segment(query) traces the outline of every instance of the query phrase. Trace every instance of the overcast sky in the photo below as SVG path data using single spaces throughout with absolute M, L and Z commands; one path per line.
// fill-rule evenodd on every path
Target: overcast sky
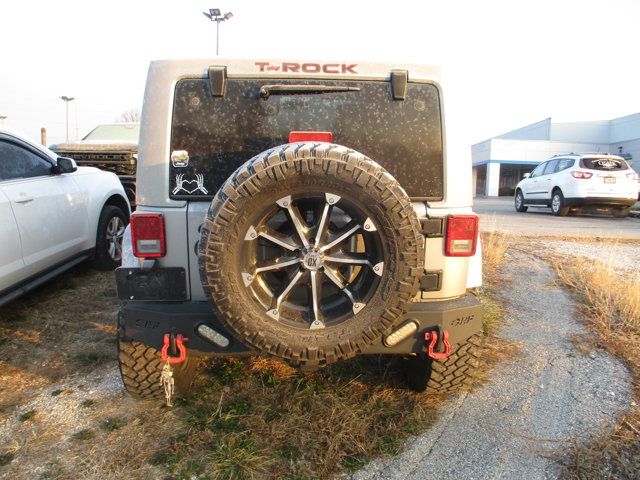
M 82 136 L 98 123 L 111 122 L 123 111 L 141 107 L 146 72 L 150 59 L 215 56 L 215 26 L 200 13 L 212 6 L 235 15 L 221 26 L 220 56 L 229 57 L 338 60 L 356 61 L 371 60 L 433 64 L 442 66 L 449 142 L 455 142 L 467 154 L 471 144 L 550 116 L 559 121 L 608 119 L 640 111 L 639 0 L 433 1 L 342 1 L 173 0 L 111 0 L 105 3 L 89 0 L 4 0 L 0 17 L 1 52 L 0 61 L 0 114 L 8 117 L 5 124 L 37 138 L 41 127 L 47 127 L 49 144 L 64 140 L 65 112 L 61 95 L 77 97 L 70 107 L 70 137 Z

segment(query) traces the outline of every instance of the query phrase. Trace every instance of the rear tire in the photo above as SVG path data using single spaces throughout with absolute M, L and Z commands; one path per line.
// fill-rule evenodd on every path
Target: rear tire
M 514 199 L 515 206 L 515 210 L 518 212 L 526 212 L 528 209 L 528 207 L 524 206 L 524 198 L 523 194 L 521 190 L 517 190 Z
M 438 361 L 426 358 L 425 355 L 418 355 L 408 358 L 405 365 L 407 381 L 411 389 L 417 392 L 423 392 L 427 390 L 433 393 L 447 393 L 454 392 L 471 384 L 478 366 L 482 341 L 482 337 L 476 334 L 472 336 L 463 343 L 444 361 Z
M 164 387 L 159 383 L 163 364 L 160 353 L 157 349 L 150 347 L 138 342 L 125 342 L 119 335 L 117 344 L 119 367 L 123 383 L 129 394 L 136 399 L 145 400 L 153 399 L 158 400 L 164 399 Z M 173 374 L 176 395 L 180 396 L 185 395 L 190 391 L 198 364 L 197 358 L 187 357 L 185 361 L 172 365 Z
M 566 216 L 569 211 L 569 207 L 565 206 L 565 201 L 562 192 L 559 190 L 554 190 L 552 194 L 551 204 L 551 208 L 553 215 L 558 216 Z
M 112 270 L 120 266 L 122 257 L 122 241 L 127 223 L 127 218 L 124 212 L 119 207 L 111 205 L 105 205 L 101 212 L 98 224 L 94 257 L 92 261 L 92 266 L 98 270 L 107 271 Z

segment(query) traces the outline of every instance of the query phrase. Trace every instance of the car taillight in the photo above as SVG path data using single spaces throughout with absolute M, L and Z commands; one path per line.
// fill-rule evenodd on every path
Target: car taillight
M 476 251 L 479 219 L 476 215 L 448 215 L 447 220 L 445 242 L 445 252 L 446 256 L 456 256 L 461 257 L 474 255 Z
M 640 180 L 640 177 L 635 173 L 626 173 L 627 177 L 632 180 Z
M 576 170 L 577 171 L 572 171 L 571 174 L 574 178 L 581 179 L 587 179 L 591 178 L 593 174 L 589 172 L 587 172 Z
M 289 143 L 301 142 L 306 141 L 315 141 L 331 143 L 333 142 L 333 136 L 332 132 L 308 131 L 291 131 L 289 134 Z
M 136 257 L 143 258 L 152 258 L 163 257 L 165 254 L 165 237 L 164 220 L 162 214 L 133 214 L 130 219 L 131 229 L 131 236 L 133 252 Z

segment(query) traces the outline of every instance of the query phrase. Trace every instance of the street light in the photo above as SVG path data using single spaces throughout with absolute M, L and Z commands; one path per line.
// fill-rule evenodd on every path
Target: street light
M 210 12 L 202 12 L 205 16 L 211 20 L 216 22 L 216 56 L 219 52 L 219 27 L 220 23 L 230 19 L 234 16 L 230 11 L 221 16 L 221 9 L 213 8 L 208 10 Z
M 0 125 L 4 125 L 4 120 L 8 117 L 5 115 L 0 115 Z
M 69 102 L 73 101 L 75 97 L 61 96 L 60 99 L 61 99 L 65 102 L 66 108 L 66 140 L 68 143 L 69 139 Z

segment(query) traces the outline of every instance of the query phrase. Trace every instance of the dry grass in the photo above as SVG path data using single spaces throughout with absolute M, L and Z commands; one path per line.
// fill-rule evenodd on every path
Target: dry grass
M 599 479 L 638 478 L 640 458 L 640 386 L 637 382 L 640 378 L 640 271 L 623 274 L 609 262 L 589 261 L 582 258 L 569 262 L 561 262 L 555 264 L 560 279 L 584 299 L 585 317 L 590 321 L 590 325 L 599 335 L 601 345 L 626 363 L 636 380 L 636 404 L 632 411 L 621 419 L 614 431 L 592 439 L 590 444 L 573 448 L 568 458 L 564 460 L 566 477 L 574 479 Z
M 263 358 L 238 359 L 233 358 L 208 361 L 195 393 L 180 402 L 182 412 L 190 429 L 188 440 L 177 436 L 170 447 L 158 450 L 155 461 L 164 464 L 177 478 L 186 478 L 194 474 L 205 474 L 217 479 L 274 478 L 328 478 L 339 472 L 355 470 L 376 456 L 396 454 L 408 436 L 424 430 L 436 419 L 440 397 L 421 394 L 416 394 L 406 389 L 400 372 L 401 360 L 397 358 L 364 357 L 334 365 L 317 372 L 304 374 L 277 361 Z
M 116 372 L 114 332 L 117 307 L 113 275 L 79 268 L 22 299 L 0 310 L 0 474 L 13 478 L 43 478 L 178 479 L 195 477 L 203 479 L 295 479 L 328 478 L 341 472 L 352 472 L 375 457 L 396 454 L 408 438 L 425 430 L 436 420 L 443 397 L 408 391 L 402 373 L 402 359 L 395 357 L 363 357 L 331 366 L 318 372 L 305 374 L 274 360 L 259 358 L 210 360 L 206 363 L 191 397 L 177 400 L 175 409 L 133 400 L 124 394 Z M 496 270 L 505 255 L 506 239 L 502 235 L 484 235 L 485 277 L 499 282 Z M 492 339 L 502 313 L 489 288 L 481 288 L 479 293 L 485 304 L 485 334 Z M 486 370 L 500 358 L 490 340 L 486 350 L 487 365 L 477 378 L 486 378 Z
M 497 280 L 498 276 L 498 269 L 505 257 L 508 247 L 510 237 L 504 233 L 495 231 L 493 232 L 484 232 L 481 234 L 483 263 L 485 282 L 489 282 Z

